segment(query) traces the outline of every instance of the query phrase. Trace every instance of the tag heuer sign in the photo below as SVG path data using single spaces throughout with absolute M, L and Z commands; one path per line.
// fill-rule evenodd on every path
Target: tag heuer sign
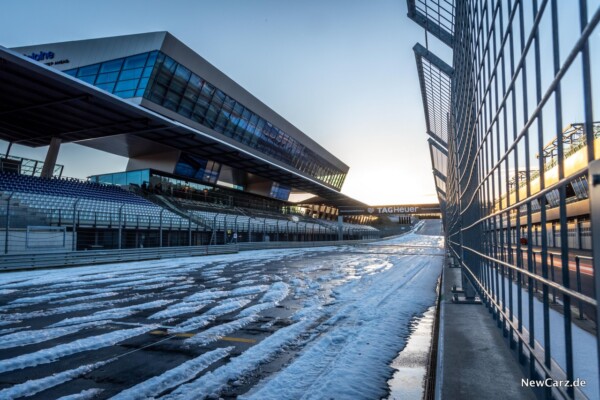
M 375 215 L 373 216 L 382 215 L 411 215 L 418 214 L 439 213 L 441 212 L 439 204 L 413 204 L 409 205 L 396 205 L 374 206 L 363 207 L 357 206 L 351 207 L 353 206 L 341 207 L 339 209 L 339 215 Z

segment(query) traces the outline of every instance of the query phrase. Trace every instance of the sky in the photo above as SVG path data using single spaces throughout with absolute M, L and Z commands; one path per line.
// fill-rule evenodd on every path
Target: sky
M 424 43 L 424 31 L 406 16 L 406 0 L 311 0 L 283 1 L 274 0 L 166 1 L 149 0 L 51 1 L 23 0 L 4 3 L 0 21 L 0 45 L 9 47 L 167 30 L 349 166 L 350 170 L 342 190 L 344 194 L 372 205 L 437 202 L 428 149 L 424 115 L 413 49 L 415 42 Z M 58 163 L 65 165 L 64 175 L 83 178 L 92 174 L 125 170 L 126 159 L 74 144 L 61 146 Z M 10 154 L 43 160 L 46 150 L 14 146 Z M 451 64 L 450 50 L 429 36 L 430 49 Z M 5 152 L 8 143 L 0 141 L 0 152 Z

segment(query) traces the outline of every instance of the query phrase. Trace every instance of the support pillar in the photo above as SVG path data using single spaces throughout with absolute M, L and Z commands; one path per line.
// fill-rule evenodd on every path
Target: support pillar
M 62 139 L 57 137 L 52 137 L 44 163 L 41 173 L 41 178 L 50 178 L 53 176 L 53 172 L 55 167 Z

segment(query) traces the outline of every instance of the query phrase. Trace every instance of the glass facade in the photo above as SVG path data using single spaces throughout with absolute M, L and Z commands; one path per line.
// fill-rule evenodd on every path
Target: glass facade
M 282 130 L 249 109 L 210 83 L 170 57 L 159 51 L 148 52 L 64 71 L 68 74 L 123 98 L 143 97 L 166 108 L 285 163 L 339 190 L 343 184 L 346 174 L 318 155 Z M 220 165 L 216 163 L 204 166 L 200 164 L 210 162 L 189 157 L 178 164 L 178 174 L 197 178 L 207 182 L 216 182 Z
M 270 193 L 270 197 L 281 200 L 287 201 L 289 197 L 291 191 L 291 187 L 284 186 L 276 182 L 275 181 L 272 185 Z
M 221 167 L 221 164 L 203 159 L 194 155 L 187 154 L 183 154 L 176 165 L 174 173 L 177 175 L 193 178 L 208 183 L 216 184 Z
M 270 122 L 262 118 L 224 92 L 163 53 L 158 53 L 155 70 L 151 78 L 149 89 L 144 95 L 147 99 L 203 125 L 272 157 L 338 189 L 342 187 L 345 174 Z
M 64 71 L 66 73 L 77 78 L 123 98 L 139 97 L 143 96 L 153 69 L 159 51 L 151 51 L 153 52 L 144 53 L 77 68 Z
M 134 184 L 140 186 L 145 182 L 148 184 L 150 180 L 150 174 L 149 170 L 138 170 L 136 171 L 132 171 L 91 176 L 89 178 L 90 181 L 99 183 L 119 185 L 123 185 Z

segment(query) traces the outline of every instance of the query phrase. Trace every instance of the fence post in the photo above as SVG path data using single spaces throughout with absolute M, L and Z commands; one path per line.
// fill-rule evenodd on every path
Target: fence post
M 192 239 L 191 224 L 192 222 L 190 217 L 188 217 L 188 245 L 191 246 L 192 246 Z
M 251 221 L 252 217 L 249 217 L 248 220 L 248 240 L 246 241 L 251 242 L 251 233 L 252 235 L 251 226 Z
M 8 253 L 9 239 L 10 216 L 10 203 L 11 199 L 14 194 L 12 191 L 7 200 L 6 215 L 5 237 L 5 248 L 4 253 L 6 254 Z
M 234 220 L 234 228 L 233 232 L 232 239 L 235 238 L 235 242 L 237 245 L 238 239 L 238 226 L 237 222 L 239 215 L 240 214 L 237 214 Z
M 72 240 L 72 251 L 76 251 L 77 249 L 77 221 L 76 217 L 77 213 L 77 206 L 79 202 L 82 199 L 78 198 L 73 204 L 73 219 Z
M 591 223 L 592 243 L 596 243 L 600 241 L 600 160 L 594 160 L 589 165 L 589 174 L 588 181 L 590 184 L 590 201 Z M 600 271 L 600 246 L 592 246 L 593 256 L 593 265 L 594 271 Z M 595 298 L 600 300 L 600 273 L 594 273 L 595 291 Z M 600 329 L 596 330 L 598 356 L 597 359 L 598 367 L 600 370 Z M 600 306 L 596 306 L 596 321 L 600 321 Z
M 163 243 L 163 216 L 164 208 L 161 208 L 161 210 L 159 216 L 159 247 L 162 247 Z
M 119 209 L 118 230 L 118 249 L 121 249 L 122 247 L 122 210 L 124 206 L 124 202 L 120 207 Z

